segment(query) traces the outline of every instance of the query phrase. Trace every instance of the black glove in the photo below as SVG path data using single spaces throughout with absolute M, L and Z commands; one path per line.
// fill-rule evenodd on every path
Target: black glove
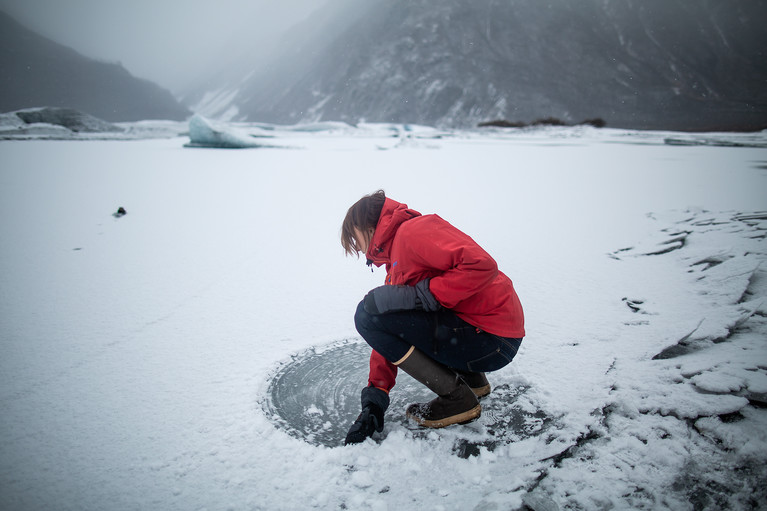
M 439 309 L 440 305 L 429 289 L 430 278 L 419 282 L 414 286 L 396 285 L 385 285 L 373 289 L 365 296 L 363 305 L 366 312 L 374 315 L 406 310 L 414 310 L 435 311 Z
M 362 412 L 359 415 L 348 431 L 344 444 L 346 445 L 360 443 L 370 436 L 375 432 L 382 432 L 384 423 L 384 413 L 389 404 L 389 395 L 384 391 L 372 386 L 368 386 L 362 390 L 361 397 Z

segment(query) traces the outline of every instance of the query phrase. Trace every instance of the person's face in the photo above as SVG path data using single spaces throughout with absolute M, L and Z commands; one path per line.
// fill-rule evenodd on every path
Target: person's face
M 355 227 L 353 229 L 353 233 L 356 243 L 360 250 L 363 254 L 367 253 L 369 246 L 369 240 L 371 239 L 375 229 L 370 228 L 368 231 L 368 236 L 364 235 L 363 231 Z

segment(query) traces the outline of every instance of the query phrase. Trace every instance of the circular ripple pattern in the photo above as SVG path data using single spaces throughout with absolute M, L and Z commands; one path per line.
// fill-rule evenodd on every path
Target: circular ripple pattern
M 313 348 L 297 354 L 279 367 L 272 378 L 264 404 L 264 409 L 273 422 L 293 436 L 314 445 L 333 447 L 342 445 L 348 429 L 360 412 L 360 392 L 367 382 L 370 348 L 365 342 L 354 340 L 345 340 L 328 346 Z M 406 419 L 404 411 L 409 403 L 427 401 L 435 397 L 430 391 L 401 371 L 391 395 L 391 404 L 385 415 L 385 427 L 383 433 L 373 436 L 378 442 L 395 428 L 407 428 L 414 437 L 424 437 L 435 432 L 441 441 L 450 442 L 457 455 L 466 456 L 478 454 L 481 448 L 492 450 L 499 446 L 540 434 L 548 428 L 553 419 L 538 408 L 527 393 L 529 386 L 513 381 L 506 381 L 494 387 L 492 393 L 481 401 L 483 409 L 481 418 L 470 424 L 435 430 L 421 428 Z

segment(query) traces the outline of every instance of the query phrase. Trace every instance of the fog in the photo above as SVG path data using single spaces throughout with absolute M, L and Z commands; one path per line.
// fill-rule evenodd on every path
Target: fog
M 644 2 L 591 0 L 424 2 L 379 0 L 189 0 L 0 0 L 0 8 L 29 28 L 90 58 L 123 65 L 133 76 L 148 79 L 170 90 L 190 109 L 215 119 L 260 121 L 281 124 L 326 120 L 356 123 L 359 119 L 444 126 L 471 126 L 494 119 L 528 122 L 551 116 L 571 123 L 598 118 L 611 126 L 636 129 L 729 130 L 760 129 L 764 127 L 765 37 L 759 21 L 767 19 L 767 2 L 717 0 L 713 2 L 648 0 Z M 58 91 L 56 79 L 41 75 L 36 82 Z M 29 100 L 22 99 L 7 108 L 26 107 Z M 84 100 L 79 109 L 98 108 Z M 78 87 L 85 97 L 93 93 Z
M 28 28 L 59 43 L 72 48 L 85 56 L 109 62 L 119 62 L 134 76 L 151 80 L 177 94 L 192 88 L 209 73 L 214 72 L 230 59 L 242 57 L 244 52 L 253 64 L 261 62 L 283 44 L 279 37 L 289 28 L 311 15 L 315 10 L 337 0 L 219 0 L 215 2 L 199 0 L 133 0 L 129 2 L 122 0 L 0 0 L 0 8 Z

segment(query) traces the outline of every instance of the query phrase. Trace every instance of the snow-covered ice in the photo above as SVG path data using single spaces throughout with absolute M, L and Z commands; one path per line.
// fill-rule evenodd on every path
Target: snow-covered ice
M 753 509 L 764 505 L 767 455 L 767 247 L 767 134 L 682 134 L 584 128 L 442 132 L 427 128 L 362 125 L 323 129 L 270 126 L 236 127 L 247 133 L 269 130 L 271 148 L 236 151 L 184 148 L 187 137 L 141 140 L 31 140 L 0 143 L 0 509 L 521 509 Z M 494 386 L 522 385 L 527 389 L 514 406 L 552 419 L 534 435 L 467 454 L 455 451 L 455 439 L 482 432 L 480 423 L 424 433 L 396 420 L 404 411 L 392 406 L 384 436 L 356 446 L 329 446 L 292 433 L 270 407 L 269 389 L 281 369 L 310 352 L 330 354 L 342 343 L 359 341 L 351 317 L 360 297 L 384 278 L 359 260 L 344 257 L 339 242 L 340 223 L 351 202 L 379 188 L 423 213 L 436 212 L 475 238 L 513 280 L 525 308 L 528 335 L 513 365 L 488 376 Z M 334 430 L 323 402 L 302 409 L 322 433 Z M 343 388 L 361 388 L 365 381 L 343 381 Z M 120 206 L 127 215 L 111 216 Z

